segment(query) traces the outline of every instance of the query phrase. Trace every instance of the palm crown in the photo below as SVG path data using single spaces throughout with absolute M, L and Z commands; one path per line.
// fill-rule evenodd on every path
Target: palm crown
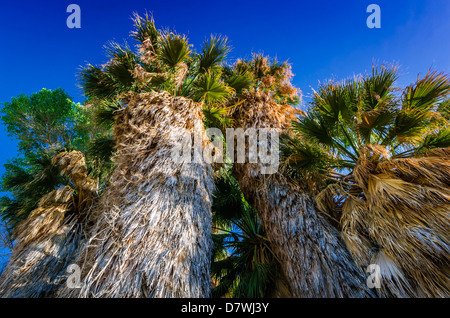
M 398 90 L 394 85 L 398 77 L 396 67 L 374 67 L 371 74 L 342 82 L 330 82 L 319 87 L 318 91 L 314 93 L 310 109 L 307 115 L 293 122 L 292 128 L 295 134 L 285 137 L 285 155 L 289 164 L 305 171 L 326 173 L 331 168 L 342 170 L 354 168 L 365 149 L 364 145 L 376 145 L 384 147 L 392 158 L 409 157 L 434 148 L 444 148 L 450 146 L 450 129 L 446 125 L 443 111 L 445 107 L 444 99 L 450 92 L 450 80 L 446 75 L 430 72 L 416 82 L 405 89 L 399 97 L 396 93 Z
M 136 53 L 126 45 L 122 46 L 114 42 L 110 43 L 107 47 L 109 61 L 101 66 L 88 65 L 81 70 L 81 84 L 87 97 L 95 99 L 112 99 L 130 91 L 139 92 L 157 90 L 165 90 L 175 96 L 180 95 L 188 97 L 208 105 L 222 101 L 233 92 L 232 88 L 224 83 L 221 78 L 221 65 L 224 61 L 230 49 L 227 44 L 227 39 L 219 36 L 213 36 L 205 42 L 200 53 L 193 51 L 185 35 L 178 34 L 174 31 L 157 29 L 154 20 L 147 15 L 143 17 L 135 15 L 133 20 L 136 28 L 130 35 L 138 42 Z

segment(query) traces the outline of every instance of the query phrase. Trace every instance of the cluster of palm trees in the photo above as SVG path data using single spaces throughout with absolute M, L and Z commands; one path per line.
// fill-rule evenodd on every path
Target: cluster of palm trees
M 137 43 L 137 50 L 113 42 L 107 46 L 109 61 L 101 66 L 88 65 L 81 70 L 80 82 L 87 98 L 86 106 L 95 122 L 108 128 L 91 142 L 102 155 L 94 156 L 97 169 L 87 169 L 80 152 L 63 152 L 53 159 L 55 164 L 71 183 L 50 193 L 54 196 L 65 190 L 64 198 L 46 199 L 16 229 L 17 244 L 12 257 L 0 280 L 0 296 L 8 297 L 338 297 L 450 297 L 449 261 L 450 163 L 449 93 L 450 78 L 443 74 L 430 72 L 402 91 L 396 87 L 397 68 L 388 66 L 375 66 L 370 74 L 341 82 L 331 81 L 320 86 L 314 94 L 307 113 L 296 108 L 302 93 L 293 86 L 291 66 L 259 54 L 227 64 L 229 50 L 226 37 L 211 36 L 198 52 L 193 50 L 186 37 L 168 29 L 158 30 L 152 17 L 135 15 L 132 37 Z M 174 163 L 169 156 L 183 137 L 182 132 L 189 130 L 201 137 L 200 148 L 210 143 L 206 130 L 210 126 L 224 130 L 230 127 L 275 129 L 282 132 L 280 143 L 281 166 L 277 172 L 269 175 L 261 173 L 261 163 L 211 164 L 203 160 L 192 163 Z M 72 263 L 81 267 L 79 289 L 67 285 L 65 267 Z M 372 264 L 378 265 L 379 288 L 369 288 L 365 269 Z

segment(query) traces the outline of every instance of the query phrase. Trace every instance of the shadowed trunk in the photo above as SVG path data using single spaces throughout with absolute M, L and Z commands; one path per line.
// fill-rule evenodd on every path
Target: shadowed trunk
M 128 105 L 116 115 L 115 131 L 117 150 L 116 160 L 117 166 L 111 178 L 110 184 L 95 210 L 99 216 L 86 249 L 81 251 L 77 263 L 82 268 L 81 289 L 64 289 L 60 296 L 83 297 L 205 297 L 209 295 L 211 286 L 209 271 L 212 244 L 211 235 L 211 195 L 214 187 L 211 166 L 202 160 L 191 163 L 178 163 L 173 160 L 173 151 L 180 143 L 186 129 L 200 136 L 201 144 L 196 146 L 195 151 L 201 153 L 202 147 L 207 141 L 203 124 L 201 105 L 182 97 L 174 97 L 165 92 L 130 95 Z
M 272 175 L 263 175 L 260 170 L 263 164 L 255 163 L 235 163 L 233 174 L 237 179 L 247 201 L 258 211 L 263 222 L 268 238 L 288 280 L 293 297 L 363 297 L 374 296 L 366 284 L 366 279 L 362 271 L 354 263 L 342 240 L 338 231 L 330 225 L 326 219 L 316 213 L 315 203 L 312 197 L 299 185 L 286 178 L 278 172 Z M 249 128 L 274 128 L 286 131 L 295 113 L 293 107 L 280 105 L 270 101 L 270 97 L 262 93 L 247 94 L 245 101 L 234 109 L 232 116 L 236 123 L 236 127 Z
M 68 275 L 67 269 L 74 259 L 79 249 L 87 240 L 85 234 L 87 217 L 92 200 L 96 197 L 97 183 L 86 175 L 87 170 L 82 152 L 74 151 L 69 153 L 64 152 L 54 157 L 52 161 L 70 180 L 76 189 L 76 195 L 73 188 L 65 186 L 55 190 L 46 195 L 40 200 L 36 209 L 32 211 L 29 217 L 20 223 L 15 230 L 18 234 L 12 256 L 0 279 L 0 296 L 9 298 L 54 297 L 59 288 L 65 284 Z

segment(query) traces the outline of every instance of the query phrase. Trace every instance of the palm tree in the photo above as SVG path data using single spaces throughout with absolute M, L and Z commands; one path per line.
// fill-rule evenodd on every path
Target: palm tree
M 33 210 L 29 216 L 18 224 L 15 229 L 16 241 L 11 258 L 0 279 L 0 297 L 54 297 L 59 289 L 67 280 L 67 267 L 72 263 L 77 252 L 87 239 L 85 235 L 89 222 L 89 213 L 90 207 L 97 194 L 97 182 L 87 175 L 87 169 L 83 154 L 77 151 L 63 152 L 53 157 L 52 163 L 69 181 L 66 185 L 52 191 L 40 199 L 37 208 Z
M 327 219 L 317 214 L 314 200 L 305 184 L 297 183 L 280 171 L 272 175 L 265 175 L 261 173 L 262 164 L 244 163 L 246 164 L 235 164 L 233 173 L 238 181 L 245 198 L 258 212 L 262 221 L 273 251 L 280 263 L 284 275 L 287 279 L 292 297 L 355 297 L 372 295 L 365 282 L 365 278 L 360 269 L 354 263 L 337 230 L 331 226 Z M 298 112 L 292 105 L 299 101 L 298 92 L 290 82 L 292 75 L 290 66 L 286 63 L 273 62 L 261 55 L 255 55 L 251 61 L 238 60 L 232 71 L 240 74 L 245 73 L 251 81 L 250 87 L 243 90 L 236 107 L 232 110 L 232 117 L 237 127 L 277 129 L 286 132 Z
M 448 76 L 435 72 L 429 72 L 398 94 L 395 85 L 398 76 L 396 67 L 374 67 L 371 74 L 346 81 L 324 83 L 314 94 L 308 115 L 302 117 L 292 126 L 297 135 L 285 138 L 287 163 L 298 177 L 313 176 L 322 180 L 322 190 L 317 197 L 319 210 L 328 215 L 339 225 L 347 246 L 357 263 L 364 268 L 372 264 L 378 265 L 380 284 L 377 289 L 379 295 L 389 297 L 449 297 L 449 221 L 450 131 L 443 101 L 450 92 L 450 80 Z M 320 157 L 321 165 L 315 164 Z
M 138 41 L 138 53 L 114 43 L 109 46 L 110 61 L 101 67 L 89 65 L 81 72 L 81 81 L 85 92 L 97 109 L 98 117 L 105 121 L 113 121 L 116 148 L 115 161 L 116 166 L 105 192 L 95 209 L 99 219 L 91 232 L 89 243 L 80 252 L 77 262 L 82 268 L 82 286 L 80 290 L 62 289 L 60 296 L 99 297 L 205 297 L 209 295 L 211 286 L 209 271 L 212 246 L 211 231 L 211 203 L 214 184 L 211 165 L 202 158 L 198 161 L 190 163 L 181 163 L 172 161 L 172 152 L 183 139 L 185 132 L 189 131 L 199 137 L 201 144 L 195 144 L 193 151 L 201 154 L 203 145 L 209 142 L 204 125 L 205 116 L 203 108 L 210 119 L 220 120 L 220 116 L 215 116 L 215 104 L 225 101 L 234 91 L 220 79 L 221 65 L 229 49 L 224 38 L 212 37 L 205 44 L 200 53 L 193 52 L 185 36 L 166 30 L 157 30 L 154 21 L 147 15 L 143 18 L 136 15 L 134 21 L 136 29 L 131 36 Z
M 9 191 L 11 195 L 0 198 L 0 214 L 8 229 L 11 255 L 8 265 L 1 277 L 0 295 L 4 297 L 52 297 L 65 280 L 67 267 L 80 245 L 86 241 L 85 232 L 89 225 L 88 210 L 97 195 L 97 178 L 92 168 L 93 159 L 97 157 L 95 153 L 88 150 L 91 138 L 102 134 L 101 130 L 96 129 L 87 119 L 81 105 L 73 103 L 70 97 L 61 89 L 51 90 L 43 89 L 37 93 L 15 97 L 4 105 L 2 119 L 10 134 L 20 141 L 18 145 L 20 156 L 5 165 L 6 171 L 1 180 L 1 190 Z M 101 165 L 103 160 L 99 158 L 95 160 Z M 89 153 L 86 160 L 82 153 Z M 75 148 L 82 151 L 69 151 Z

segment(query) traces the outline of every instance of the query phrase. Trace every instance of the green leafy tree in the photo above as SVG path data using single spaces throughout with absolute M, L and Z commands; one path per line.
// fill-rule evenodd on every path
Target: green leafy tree
M 12 234 L 13 230 L 18 223 L 26 218 L 35 207 L 40 198 L 59 186 L 68 184 L 68 179 L 60 175 L 59 171 L 52 163 L 52 157 L 63 151 L 78 150 L 85 154 L 90 174 L 105 183 L 112 168 L 111 158 L 113 150 L 112 146 L 111 127 L 96 123 L 93 108 L 74 103 L 69 95 L 62 89 L 43 89 L 39 92 L 34 93 L 29 96 L 23 94 L 12 98 L 10 102 L 3 103 L 1 121 L 5 126 L 10 137 L 18 141 L 19 156 L 8 161 L 5 165 L 5 171 L 0 180 L 0 190 L 9 194 L 0 198 L 0 213 L 8 228 L 8 233 Z
M 56 151 L 63 148 L 76 146 L 83 137 L 78 134 L 76 129 L 82 113 L 80 104 L 75 104 L 67 93 L 61 89 L 50 90 L 46 89 L 42 89 L 39 93 L 34 93 L 29 96 L 23 94 L 12 98 L 10 102 L 4 102 L 1 111 L 1 119 L 6 128 L 9 135 L 18 140 L 18 144 L 19 150 L 23 153 L 36 153 L 46 150 Z
M 86 148 L 87 133 L 78 129 L 84 121 L 80 104 L 74 103 L 64 90 L 60 89 L 51 90 L 44 89 L 29 96 L 23 94 L 12 98 L 10 102 L 4 102 L 1 111 L 1 119 L 7 130 L 9 136 L 18 141 L 19 157 L 11 159 L 5 166 L 5 172 L 1 178 L 0 189 L 10 194 L 0 198 L 0 209 L 2 217 L 7 223 L 9 232 L 35 208 L 38 200 L 45 194 L 53 190 L 57 186 L 65 182 L 51 162 L 52 156 L 65 149 L 76 148 Z

